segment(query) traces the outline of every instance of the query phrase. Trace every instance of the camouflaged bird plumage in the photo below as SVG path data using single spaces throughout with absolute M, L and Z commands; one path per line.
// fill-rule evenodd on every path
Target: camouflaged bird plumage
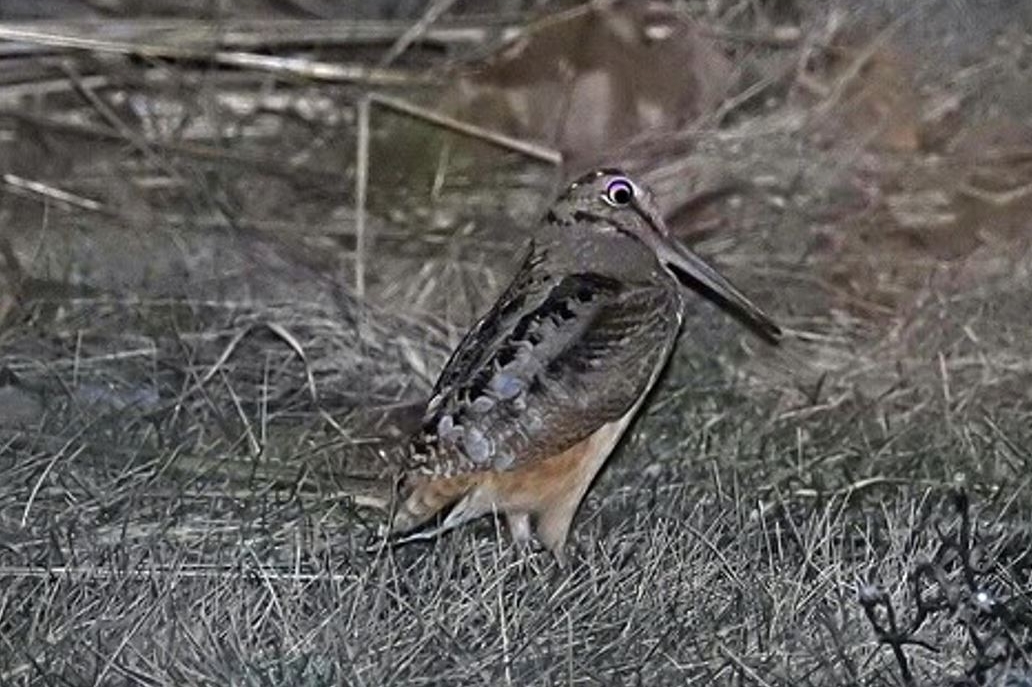
M 506 293 L 462 340 L 435 386 L 420 432 L 411 441 L 414 467 L 441 476 L 479 469 L 510 469 L 519 461 L 531 461 L 550 455 L 585 437 L 601 423 L 621 417 L 644 392 L 658 364 L 667 357 L 680 323 L 681 299 L 678 291 L 648 280 L 630 282 L 607 275 L 603 265 L 570 274 L 557 273 L 552 263 L 563 254 L 552 245 L 535 243 Z
M 451 505 L 446 519 L 428 537 L 496 509 L 506 513 L 515 537 L 526 538 L 532 516 L 545 543 L 558 555 L 581 497 L 664 367 L 681 329 L 686 286 L 716 303 L 766 339 L 776 343 L 781 330 L 721 275 L 669 236 L 652 196 L 616 170 L 599 170 L 574 181 L 546 213 L 512 281 L 492 307 L 466 334 L 445 366 L 427 404 L 421 427 L 409 441 L 409 464 L 399 506 L 387 531 L 396 533 L 411 530 Z

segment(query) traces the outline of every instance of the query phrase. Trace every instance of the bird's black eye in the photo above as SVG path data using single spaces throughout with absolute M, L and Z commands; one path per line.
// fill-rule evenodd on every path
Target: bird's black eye
M 627 179 L 622 177 L 618 177 L 610 181 L 603 196 L 603 200 L 612 207 L 621 207 L 629 205 L 635 197 L 635 186 Z

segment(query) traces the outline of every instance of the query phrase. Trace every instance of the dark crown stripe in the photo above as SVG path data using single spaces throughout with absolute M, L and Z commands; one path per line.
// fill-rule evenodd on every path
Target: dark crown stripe
M 554 225 L 565 226 L 570 224 L 570 220 L 564 219 L 559 216 L 553 209 L 549 209 L 546 214 L 545 218 L 546 222 Z
M 626 174 L 621 170 L 617 168 L 604 168 L 589 172 L 575 179 L 570 185 L 572 187 L 592 181 L 602 176 L 626 176 Z
M 608 219 L 586 211 L 577 210 L 573 212 L 572 217 L 573 221 L 577 222 L 581 222 L 589 224 L 615 224 Z

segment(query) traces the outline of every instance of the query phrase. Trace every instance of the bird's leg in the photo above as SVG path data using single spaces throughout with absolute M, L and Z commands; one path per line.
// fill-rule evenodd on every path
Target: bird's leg
M 531 527 L 529 514 L 525 512 L 510 512 L 506 514 L 506 521 L 513 541 L 519 549 L 525 550 L 532 544 L 533 536 Z
M 572 522 L 586 487 L 586 482 L 583 489 L 577 489 L 572 493 L 565 494 L 563 498 L 548 505 L 538 516 L 536 526 L 537 539 L 554 555 L 561 567 L 565 563 L 564 548 Z

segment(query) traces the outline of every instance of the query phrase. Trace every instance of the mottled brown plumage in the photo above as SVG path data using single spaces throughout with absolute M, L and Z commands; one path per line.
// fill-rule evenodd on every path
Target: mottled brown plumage
M 591 481 L 633 417 L 667 361 L 681 326 L 685 285 L 715 302 L 773 344 L 781 337 L 776 325 L 717 273 L 668 235 L 651 195 L 617 170 L 602 170 L 576 180 L 547 213 L 512 282 L 491 309 L 468 332 L 444 368 L 427 405 L 421 429 L 410 439 L 410 465 L 389 530 L 394 534 L 410 532 L 447 510 L 443 522 L 404 539 L 429 537 L 490 512 L 505 513 L 516 539 L 525 541 L 533 532 L 559 557 L 574 515 Z

